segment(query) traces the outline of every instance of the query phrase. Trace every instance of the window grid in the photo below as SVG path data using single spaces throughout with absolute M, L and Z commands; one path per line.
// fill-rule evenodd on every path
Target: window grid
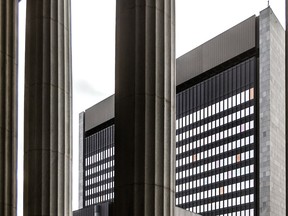
M 255 65 L 255 58 L 251 58 L 235 66 L 178 93 L 176 97 L 176 192 L 175 202 L 178 206 L 203 215 L 239 215 L 244 213 L 248 216 L 254 216 L 255 178 L 255 145 L 254 136 L 255 130 L 254 126 L 255 116 L 255 91 L 254 87 Z M 85 137 L 84 184 L 84 202 L 86 206 L 107 201 L 113 201 L 114 197 L 114 126 L 112 123 L 107 127 Z
M 255 58 L 251 58 L 233 67 L 178 93 L 176 99 L 176 205 L 202 215 L 232 215 L 244 212 L 247 216 L 254 215 L 254 195 L 255 180 L 254 163 L 255 165 L 254 152 L 255 147 L 254 138 L 255 129 L 254 124 L 255 113 L 254 110 L 254 94 Z
M 100 203 L 109 201 L 113 201 L 114 197 L 114 156 L 115 152 L 114 145 L 114 125 L 111 125 L 94 133 L 88 136 L 86 136 L 84 149 L 85 153 L 84 168 L 84 200 L 85 206 L 88 206 Z

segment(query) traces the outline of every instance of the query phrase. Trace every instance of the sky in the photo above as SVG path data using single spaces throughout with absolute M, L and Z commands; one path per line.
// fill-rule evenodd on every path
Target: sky
M 115 51 L 115 16 L 116 0 L 71 0 L 72 24 L 72 60 L 73 82 L 73 186 L 73 191 L 72 206 L 73 210 L 78 209 L 78 144 L 79 113 L 83 111 L 114 93 Z M 176 4 L 176 57 L 180 56 L 216 36 L 231 27 L 237 24 L 253 15 L 259 15 L 259 12 L 268 6 L 268 0 L 175 0 Z M 18 111 L 18 207 L 17 216 L 23 216 L 23 134 L 24 93 L 25 21 L 26 0 L 22 0 L 19 4 L 19 88 L 18 101 L 19 106 Z M 285 0 L 270 0 L 270 6 L 284 27 L 285 4 Z

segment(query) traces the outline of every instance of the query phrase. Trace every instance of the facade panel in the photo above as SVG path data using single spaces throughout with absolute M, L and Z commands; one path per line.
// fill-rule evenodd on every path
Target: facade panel
M 84 206 L 88 206 L 96 204 L 103 203 L 109 201 L 113 201 L 114 197 L 114 156 L 115 152 L 114 147 L 114 124 L 111 120 L 111 123 L 105 124 L 100 127 L 94 131 L 90 131 L 86 132 L 84 148 L 84 201 Z
M 255 142 L 255 86 L 254 82 L 256 73 L 256 58 L 254 57 L 241 63 L 195 85 L 177 94 L 176 125 L 176 205 L 202 215 L 222 215 L 234 212 L 239 212 L 248 216 L 254 215 L 255 183 L 255 162 L 254 158 Z
M 179 85 L 189 80 L 193 77 L 195 77 L 236 57 L 250 50 L 255 48 L 257 43 L 256 36 L 257 32 L 256 25 L 256 18 L 257 17 L 253 16 L 239 24 L 233 27 L 219 35 L 187 53 L 177 58 L 176 65 L 177 72 L 176 79 L 177 77 L 176 84 Z

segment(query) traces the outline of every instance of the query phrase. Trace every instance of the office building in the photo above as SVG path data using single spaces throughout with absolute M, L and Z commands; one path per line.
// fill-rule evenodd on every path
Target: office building
M 285 31 L 269 7 L 259 13 L 259 17 L 253 16 L 180 57 L 176 61 L 177 88 L 176 101 L 176 198 L 176 205 L 187 210 L 204 215 L 244 215 L 248 216 L 259 215 L 286 215 L 286 209 L 286 167 L 285 142 Z M 115 144 L 114 139 L 114 96 L 111 96 L 80 114 L 80 184 L 79 199 L 81 208 L 114 200 L 114 148 Z

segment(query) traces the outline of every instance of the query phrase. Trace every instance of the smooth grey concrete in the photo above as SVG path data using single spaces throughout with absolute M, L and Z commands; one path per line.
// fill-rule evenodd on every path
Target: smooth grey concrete
M 16 183 L 17 147 L 17 88 L 18 50 L 18 0 L 0 0 L 0 76 L 0 216 L 16 216 Z
M 153 1 L 143 0 L 128 0 L 126 1 L 117 1 L 116 12 L 116 58 L 115 117 L 116 136 L 115 155 L 115 212 L 117 216 L 174 216 L 175 202 L 175 113 L 175 36 L 175 0 L 157 0 Z
M 93 106 L 85 110 L 85 131 L 87 131 L 93 128 L 97 125 L 100 125 L 105 122 L 114 118 L 115 112 L 115 108 L 114 103 L 115 97 L 116 96 L 112 95 L 107 98 Z
M 201 215 L 188 211 L 187 211 L 184 209 L 177 207 L 175 207 L 175 216 L 199 216 Z
M 183 55 L 176 59 L 176 69 L 177 73 L 176 78 L 176 85 L 182 84 L 190 79 L 199 75 L 237 56 L 256 47 L 256 16 L 252 16 L 247 19 L 217 36 L 206 42 L 198 47 Z
M 26 41 L 25 80 L 24 144 L 25 142 L 24 155 L 24 216 L 35 215 L 67 216 L 72 215 L 71 200 L 72 202 L 71 181 L 72 155 L 72 137 L 71 139 L 72 125 L 71 115 L 72 107 L 71 57 L 70 20 L 71 16 L 70 11 L 70 0 L 27 0 Z
M 285 147 L 286 149 L 285 124 L 286 115 L 285 110 L 285 33 L 283 28 L 269 7 L 260 12 L 259 23 L 259 78 L 259 145 L 260 156 L 259 157 L 260 171 L 259 175 L 260 181 L 259 191 L 260 191 L 259 203 L 260 207 L 259 212 L 260 216 L 282 216 L 286 214 L 286 168 L 285 166 L 286 162 Z

